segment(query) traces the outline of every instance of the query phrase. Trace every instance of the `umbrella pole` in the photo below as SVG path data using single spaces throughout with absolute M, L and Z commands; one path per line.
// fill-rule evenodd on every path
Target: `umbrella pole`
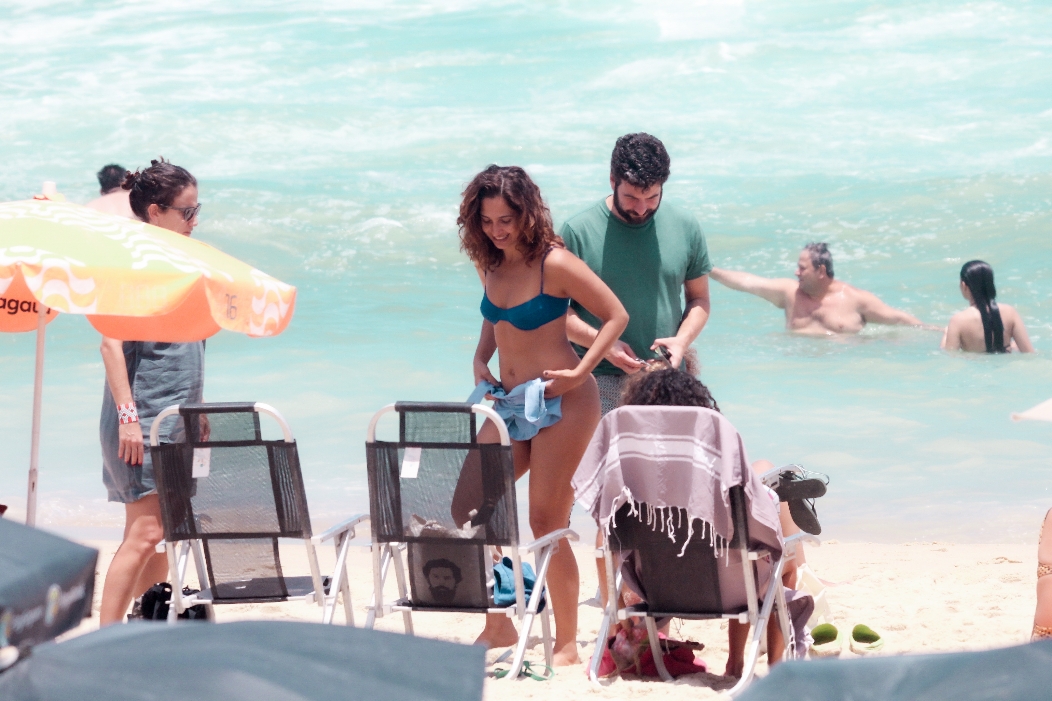
M 38 322 L 36 338 L 35 368 L 33 410 L 31 437 L 31 447 L 26 516 L 26 525 L 35 526 L 36 520 L 37 492 L 42 391 L 42 382 L 44 363 L 46 312 L 43 303 L 38 302 Z

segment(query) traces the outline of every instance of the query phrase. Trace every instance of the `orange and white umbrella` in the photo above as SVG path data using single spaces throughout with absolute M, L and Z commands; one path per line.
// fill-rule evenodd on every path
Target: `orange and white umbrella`
M 27 523 L 35 522 L 40 405 L 45 325 L 59 313 L 82 314 L 105 336 L 123 340 L 186 342 L 202 340 L 224 329 L 258 337 L 278 335 L 286 328 L 293 314 L 296 289 L 198 240 L 140 222 L 102 213 L 79 205 L 44 199 L 0 203 L 0 332 L 38 331 Z

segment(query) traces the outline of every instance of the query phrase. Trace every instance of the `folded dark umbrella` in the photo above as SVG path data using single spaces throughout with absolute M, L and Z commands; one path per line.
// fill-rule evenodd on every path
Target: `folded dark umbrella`
M 485 648 L 377 631 L 311 623 L 268 621 L 246 621 L 214 625 L 145 623 L 112 626 L 68 641 L 40 646 L 0 676 L 0 699 L 7 701 L 44 701 L 76 699 L 175 701 L 298 701 L 302 700 L 479 701 L 482 697 Z
M 0 518 L 0 647 L 7 645 L 25 647 L 49 640 L 78 625 L 91 611 L 98 551 L 37 529 Z
M 977 652 L 918 655 L 886 656 L 847 660 L 821 660 L 809 662 L 789 662 L 778 666 L 764 678 L 748 687 L 738 701 L 801 699 L 809 701 L 912 701 L 916 700 L 933 701 L 1032 701 L 1052 695 L 1052 640 L 1011 647 Z

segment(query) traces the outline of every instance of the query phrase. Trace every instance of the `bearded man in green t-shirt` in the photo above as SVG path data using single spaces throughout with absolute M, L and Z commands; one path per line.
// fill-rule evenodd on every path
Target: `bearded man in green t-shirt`
M 613 291 L 631 316 L 627 329 L 593 373 L 598 383 L 603 415 L 616 407 L 627 375 L 638 372 L 649 359 L 661 358 L 659 347 L 667 348 L 672 366 L 680 368 L 685 354 L 708 320 L 710 308 L 708 274 L 712 267 L 701 227 L 694 215 L 669 203 L 662 204 L 663 186 L 670 174 L 670 158 L 661 140 L 643 132 L 620 136 L 612 153 L 610 179 L 613 193 L 565 222 L 560 232 L 568 250 L 583 260 Z M 567 325 L 568 338 L 581 349 L 591 346 L 601 322 L 573 301 Z

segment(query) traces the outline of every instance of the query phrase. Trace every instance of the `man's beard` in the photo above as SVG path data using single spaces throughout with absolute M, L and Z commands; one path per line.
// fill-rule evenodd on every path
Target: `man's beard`
M 649 209 L 641 216 L 637 215 L 633 212 L 627 211 L 621 206 L 617 192 L 615 190 L 613 198 L 614 207 L 619 216 L 629 224 L 638 225 L 643 224 L 653 217 L 660 206 L 662 198 L 659 198 L 658 205 L 653 209 Z
M 429 589 L 434 601 L 441 604 L 448 604 L 454 602 L 456 591 L 457 590 L 442 586 L 431 586 Z

